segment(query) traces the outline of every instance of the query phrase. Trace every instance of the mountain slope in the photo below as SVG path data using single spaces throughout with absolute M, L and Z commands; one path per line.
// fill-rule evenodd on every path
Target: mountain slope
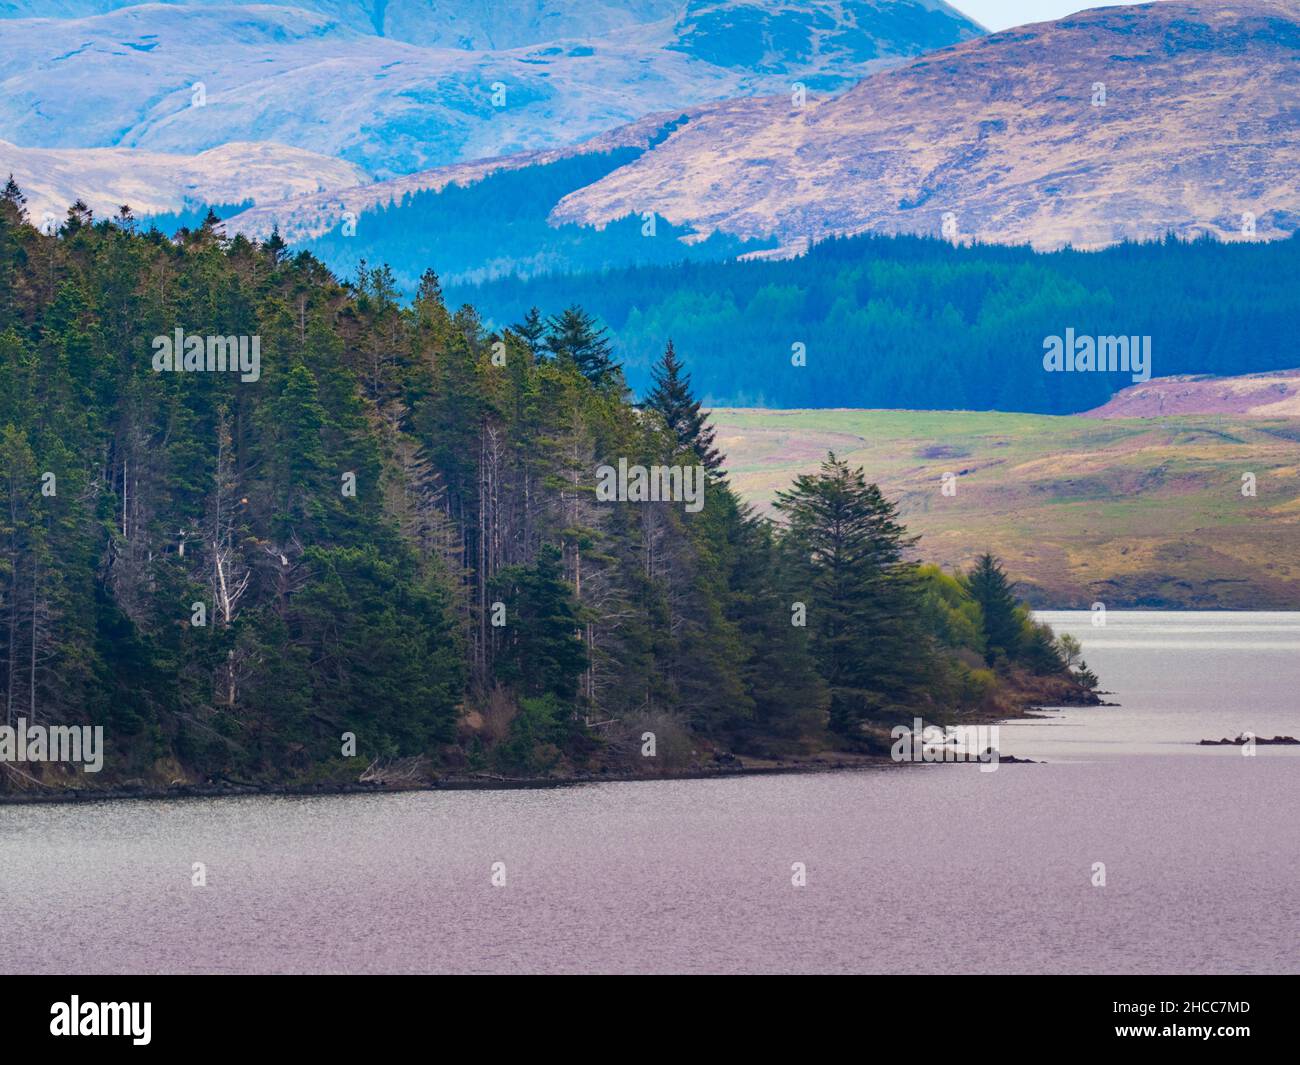
M 597 32 L 499 48 L 478 31 L 455 37 L 488 47 L 451 47 L 442 36 L 434 47 L 378 36 L 333 15 L 277 6 L 143 5 L 79 19 L 18 19 L 0 23 L 0 127 L 14 143 L 45 147 L 125 146 L 188 154 L 231 141 L 270 140 L 344 158 L 381 177 L 447 163 L 564 145 L 657 111 L 757 93 L 788 92 L 796 79 L 816 93 L 842 89 L 876 68 L 980 33 L 979 27 L 936 0 L 818 0 L 814 3 L 679 2 L 666 17 L 619 26 L 579 17 L 548 20 L 546 13 L 580 12 L 578 3 L 533 4 L 537 32 Z M 648 19 L 663 10 L 657 2 L 633 9 Z M 467 15 L 484 6 L 467 0 L 451 9 Z M 205 87 L 203 106 L 192 106 L 196 81 Z M 392 17 L 417 7 L 395 4 Z
M 1185 415 L 1230 414 L 1264 418 L 1300 417 L 1300 369 L 1229 377 L 1184 375 L 1157 379 L 1123 389 L 1102 406 L 1087 412 L 1084 416 L 1104 419 Z
M 467 187 L 480 183 L 490 175 L 536 167 L 545 167 L 581 156 L 611 153 L 626 149 L 645 151 L 668 135 L 683 117 L 671 112 L 652 115 L 573 145 L 493 157 L 422 170 L 381 181 L 334 188 L 324 192 L 263 202 L 226 220 L 227 234 L 242 233 L 252 239 L 266 240 L 274 227 L 291 243 L 313 239 L 339 226 L 345 214 L 357 215 L 400 201 L 405 197 L 424 192 L 437 192 L 454 185 Z
M 1237 238 L 1248 211 L 1261 238 L 1285 235 L 1300 222 L 1300 108 L 1300 10 L 1282 0 L 1243 0 L 1229 4 L 1194 0 L 1166 0 L 1153 4 L 1096 10 L 973 40 L 930 54 L 902 68 L 874 74 L 847 93 L 793 109 L 788 97 L 731 101 L 692 112 L 690 121 L 655 151 L 562 201 L 555 220 L 599 225 L 635 209 L 657 211 L 671 221 L 745 236 L 774 235 L 791 248 L 825 236 L 866 230 L 941 234 L 945 212 L 954 212 L 959 240 L 1090 246 L 1175 232 Z
M 513 0 L 509 3 L 450 3 L 445 0 L 299 0 L 282 4 L 328 17 L 351 30 L 409 43 L 474 50 L 487 50 L 525 46 L 558 38 L 601 35 L 675 15 L 684 5 L 678 0 Z M 0 0 L 0 18 L 54 17 L 59 18 L 84 18 L 138 5 L 139 0 Z M 169 7 L 228 7 L 232 0 L 155 0 Z
M 352 164 L 295 148 L 265 143 L 231 143 L 191 156 L 118 148 L 92 149 L 23 149 L 0 139 L 0 178 L 11 173 L 26 196 L 28 216 L 40 223 L 47 211 L 61 219 L 68 206 L 80 197 L 100 216 L 114 213 L 125 203 L 138 215 L 180 211 L 191 205 L 275 201 L 327 188 L 354 185 L 366 176 Z

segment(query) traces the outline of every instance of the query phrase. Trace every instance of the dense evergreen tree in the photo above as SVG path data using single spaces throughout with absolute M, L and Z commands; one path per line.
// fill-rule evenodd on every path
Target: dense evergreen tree
M 511 327 L 513 332 L 523 341 L 533 359 L 540 358 L 546 348 L 545 339 L 547 328 L 540 311 L 537 307 L 531 307 L 522 321 Z
M 501 619 L 504 632 L 503 649 L 496 658 L 497 676 L 527 696 L 553 696 L 562 702 L 572 704 L 577 694 L 578 680 L 588 663 L 585 648 L 579 636 L 578 606 L 574 599 L 572 587 L 564 580 L 559 550 L 550 544 L 542 546 L 533 565 L 508 567 L 498 574 L 496 584 L 505 598 L 501 602 Z
M 3 189 L 0 193 L 0 199 L 14 207 L 21 208 L 26 202 L 26 198 L 15 181 L 11 172 Z
M 714 445 L 715 433 L 701 407 L 701 402 L 692 396 L 690 377 L 677 357 L 670 338 L 660 361 L 653 372 L 654 385 L 645 401 L 646 407 L 659 413 L 679 442 L 681 449 L 693 451 L 709 472 L 717 472 L 722 464 L 722 456 Z
M 913 566 L 903 557 L 914 541 L 896 521 L 896 507 L 883 497 L 877 485 L 867 483 L 862 469 L 853 470 L 831 452 L 817 474 L 798 476 L 790 490 L 779 492 L 775 506 L 789 521 L 788 549 L 794 553 L 803 576 L 801 591 L 812 639 L 812 649 L 831 692 L 830 726 L 841 735 L 855 739 L 863 721 L 895 716 L 924 703 L 934 659 L 910 602 L 916 597 Z
M 629 385 L 644 396 L 668 335 L 673 338 L 693 378 L 693 390 L 711 406 L 1009 410 L 1057 414 L 1087 411 L 1134 382 L 1134 372 L 1044 372 L 1044 340 L 1073 329 L 1077 337 L 1150 337 L 1149 372 L 1154 376 L 1188 373 L 1235 374 L 1293 368 L 1294 338 L 1300 327 L 1300 234 L 1278 241 L 1167 240 L 1084 251 L 1067 248 L 1056 252 L 983 244 L 960 248 L 940 239 L 868 234 L 827 241 L 794 258 L 628 266 L 576 274 L 501 276 L 455 287 L 450 297 L 475 303 L 489 321 L 512 322 L 529 307 L 580 304 L 607 325 Z M 792 364 L 792 343 L 802 343 L 806 365 Z
M 612 346 L 605 328 L 597 326 L 594 318 L 580 307 L 575 305 L 567 308 L 560 314 L 551 318 L 548 324 L 549 331 L 546 340 L 546 347 L 554 357 L 570 359 L 584 377 L 598 387 L 605 386 L 619 379 L 619 367 L 611 358 Z
M 979 558 L 966 576 L 965 583 L 969 594 L 981 611 L 986 661 L 993 665 L 999 655 L 1013 659 L 1020 655 L 1022 640 L 1022 624 L 1017 612 L 1017 602 L 1005 573 L 997 559 L 986 553 Z

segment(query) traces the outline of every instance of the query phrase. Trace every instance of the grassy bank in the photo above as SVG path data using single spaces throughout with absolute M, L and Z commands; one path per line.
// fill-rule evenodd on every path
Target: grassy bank
M 866 471 L 899 506 L 909 529 L 922 535 L 921 555 L 946 567 L 967 565 L 985 549 L 1000 556 L 1032 605 L 1085 608 L 1097 600 L 1114 606 L 1202 609 L 1298 609 L 1300 601 L 1300 420 L 1218 416 L 1112 420 L 982 412 L 926 412 L 839 410 L 781 411 L 721 409 L 714 412 L 721 448 L 728 454 L 732 483 L 743 497 L 763 510 L 794 475 L 814 469 L 829 448 Z M 1242 495 L 1243 474 L 1254 474 L 1256 496 Z M 954 474 L 955 495 L 942 494 L 945 473 Z

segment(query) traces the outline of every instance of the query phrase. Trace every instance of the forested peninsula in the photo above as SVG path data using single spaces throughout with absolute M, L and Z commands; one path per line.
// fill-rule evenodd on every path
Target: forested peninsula
M 472 307 L 448 308 L 432 270 L 404 302 L 385 266 L 341 282 L 309 253 L 223 235 L 216 216 L 171 238 L 139 228 L 128 206 L 106 221 L 76 203 L 54 233 L 38 232 L 12 179 L 0 201 L 0 725 L 102 725 L 104 770 L 0 762 L 0 793 L 13 797 L 113 789 L 317 789 L 673 775 L 882 755 L 894 723 L 992 720 L 1031 702 L 1095 702 L 1095 680 L 1070 644 L 1031 620 L 995 558 L 959 575 L 931 566 L 870 477 L 833 456 L 781 494 L 776 523 L 750 513 L 735 494 L 684 365 L 667 336 L 652 390 L 635 402 L 602 328 L 578 305 L 531 312 L 514 328 L 490 334 Z M 641 468 L 698 474 L 699 506 L 667 493 L 601 492 L 601 471 Z

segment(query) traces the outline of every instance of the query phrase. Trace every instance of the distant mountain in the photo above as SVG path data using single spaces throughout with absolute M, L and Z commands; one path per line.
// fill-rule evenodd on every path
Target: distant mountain
M 39 224 L 48 211 L 61 220 L 69 205 L 80 197 L 100 216 L 115 213 L 121 205 L 130 205 L 136 215 L 160 215 L 213 204 L 236 204 L 279 200 L 327 188 L 355 185 L 365 174 L 352 164 L 295 148 L 265 143 L 232 143 L 191 156 L 175 155 L 131 149 L 23 149 L 0 139 L 0 180 L 11 173 L 26 196 L 28 216 Z
M 1167 417 L 1185 415 L 1228 414 L 1268 418 L 1300 418 L 1300 369 L 1227 377 L 1183 375 L 1160 378 L 1124 389 L 1114 395 L 1105 405 L 1087 412 L 1083 416 L 1103 419 Z
M 474 50 L 488 50 L 526 46 L 559 38 L 600 35 L 677 15 L 684 6 L 681 0 L 513 0 L 503 3 L 433 0 L 298 0 L 279 5 L 321 14 L 358 33 L 371 34 L 409 43 Z M 0 0 L 0 18 L 84 18 L 138 5 L 138 0 Z M 162 5 L 182 7 L 230 7 L 233 0 L 155 0 Z
M 723 259 L 773 250 L 772 240 L 744 241 L 720 233 L 701 241 L 690 227 L 675 227 L 663 219 L 632 216 L 602 227 L 551 223 L 553 207 L 568 194 L 627 164 L 671 134 L 683 118 L 671 114 L 654 116 L 570 148 L 527 153 L 424 171 L 394 179 L 275 202 L 261 202 L 241 212 L 221 211 L 226 233 L 264 240 L 276 229 L 297 248 L 311 252 L 341 277 L 353 277 L 362 262 L 390 265 L 399 289 L 410 296 L 425 270 L 434 267 L 445 285 L 473 284 L 511 275 L 562 274 L 626 266 Z
M 584 0 L 536 0 L 518 5 L 401 1 L 364 4 L 333 0 L 307 0 L 295 7 L 195 4 L 121 7 L 103 1 L 61 4 L 10 4 L 15 13 L 72 14 L 118 8 L 86 17 L 12 19 L 0 25 L 0 131 L 17 144 L 45 147 L 122 146 L 188 154 L 232 141 L 269 140 L 347 159 L 380 178 L 442 164 L 569 144 L 653 112 L 753 94 L 789 93 L 799 81 L 814 97 L 845 88 L 868 72 L 981 33 L 978 26 L 938 0 L 804 0 L 589 4 Z M 375 34 L 377 18 L 388 36 Z
M 1300 8 L 1291 0 L 1167 0 L 1137 6 L 1105 8 L 967 41 L 873 76 L 844 94 L 793 108 L 789 97 L 736 100 L 696 109 L 671 138 L 633 163 L 566 197 L 553 220 L 598 225 L 636 210 L 653 210 L 676 223 L 746 237 L 771 236 L 792 250 L 829 235 L 866 231 L 941 234 L 946 214 L 958 241 L 1094 246 L 1129 238 L 1208 233 L 1224 239 L 1275 238 L 1295 231 L 1300 221 Z
M 1106 9 L 969 42 L 870 77 L 848 92 L 797 108 L 789 97 L 734 100 L 655 114 L 581 144 L 435 168 L 381 182 L 257 207 L 230 220 L 229 229 L 265 239 L 273 225 L 346 273 L 359 258 L 388 260 L 408 283 L 430 264 L 453 281 L 482 280 L 505 273 L 598 268 L 701 257 L 695 242 L 714 236 L 707 249 L 767 257 L 788 255 L 830 235 L 865 232 L 942 234 L 948 212 L 958 241 L 1092 247 L 1124 240 L 1207 233 L 1221 239 L 1275 239 L 1293 232 L 1300 221 L 1300 114 L 1289 101 L 1300 97 L 1296 58 L 1300 21 L 1274 0 L 1249 0 L 1229 8 L 1169 0 L 1156 5 Z M 527 199 L 527 242 L 471 240 L 477 226 L 525 206 L 504 201 L 508 190 Z M 659 237 L 683 238 L 672 248 L 593 235 L 647 212 L 659 215 Z M 479 189 L 476 196 L 458 194 L 431 210 L 434 194 L 458 186 Z M 486 179 L 509 171 L 528 172 L 530 185 Z M 574 245 L 583 231 L 593 234 L 581 254 L 551 252 Z M 343 238 L 341 228 L 347 216 L 358 218 L 358 239 Z M 598 154 L 599 166 L 570 166 L 577 156 Z

